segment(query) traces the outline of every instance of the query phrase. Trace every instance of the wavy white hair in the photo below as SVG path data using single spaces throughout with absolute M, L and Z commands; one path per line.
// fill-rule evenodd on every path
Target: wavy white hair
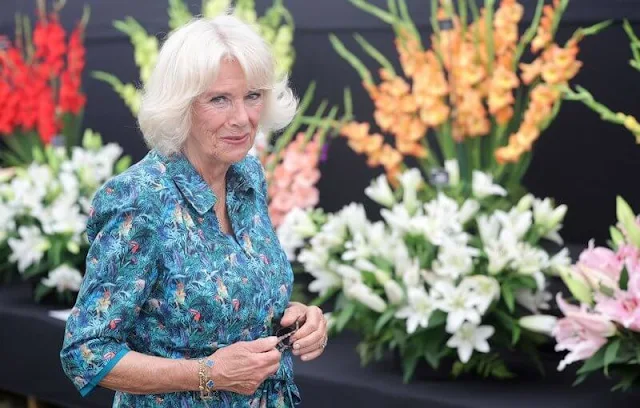
M 223 57 L 235 59 L 242 67 L 251 90 L 263 90 L 265 94 L 265 107 L 259 125 L 261 132 L 280 130 L 288 125 L 296 113 L 298 101 L 288 84 L 288 77 L 276 78 L 275 73 L 276 62 L 269 44 L 251 27 L 234 16 L 227 14 L 210 19 L 196 18 L 170 34 L 160 50 L 155 67 L 145 87 L 138 117 L 140 127 L 147 145 L 166 156 L 179 151 L 189 134 L 192 122 L 192 105 L 195 98 L 207 91 L 215 80 Z

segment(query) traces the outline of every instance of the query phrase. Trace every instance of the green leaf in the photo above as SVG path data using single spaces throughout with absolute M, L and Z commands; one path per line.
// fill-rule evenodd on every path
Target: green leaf
M 611 240 L 616 247 L 619 247 L 623 245 L 625 241 L 622 232 L 616 228 L 612 226 L 611 225 L 610 230 Z
M 628 288 L 629 274 L 627 269 L 625 265 L 622 270 L 619 280 L 619 285 L 620 289 L 625 290 L 629 289 Z
M 588 374 L 581 374 L 583 375 L 578 375 L 576 379 L 572 384 L 574 387 L 582 383 L 588 376 Z
M 393 308 L 388 308 L 380 317 L 377 321 L 376 325 L 374 329 L 374 335 L 378 335 L 382 329 L 394 315 L 395 313 L 395 309 Z
M 356 305 L 353 303 L 347 303 L 347 304 L 338 317 L 337 317 L 335 325 L 337 331 L 339 332 L 343 330 L 346 325 L 353 315 L 356 309 Z
M 640 226 L 637 225 L 635 220 L 636 218 L 631 208 L 628 204 L 622 197 L 618 196 L 616 202 L 617 206 L 616 211 L 618 220 L 622 225 L 629 239 L 629 242 L 637 247 L 640 246 Z
M 456 361 L 453 365 L 451 374 L 455 377 L 457 377 L 461 375 L 463 373 L 465 366 L 462 362 L 458 361 Z
M 504 302 L 511 313 L 515 312 L 515 300 L 514 295 L 512 289 L 509 284 L 504 283 L 501 287 L 501 290 Z
M 609 366 L 616 358 L 621 342 L 619 338 L 614 341 L 609 343 L 606 349 L 604 356 L 604 371 L 606 376 L 609 377 Z
M 418 362 L 419 358 L 418 356 L 410 356 L 412 357 L 407 357 L 403 359 L 403 370 L 404 374 L 403 376 L 403 380 L 405 384 L 408 383 L 411 378 L 412 377 Z
M 590 358 L 577 370 L 577 374 L 581 375 L 583 374 L 587 374 L 594 371 L 602 368 L 604 364 L 604 359 L 605 349 L 606 348 L 602 347 Z
M 428 328 L 434 328 L 442 325 L 446 323 L 447 318 L 447 314 L 442 311 L 438 310 L 434 312 L 433 312 L 431 316 L 429 321 Z
M 53 290 L 53 288 L 43 285 L 45 284 L 39 283 L 34 292 L 34 298 L 36 302 L 40 302 L 41 299 Z
M 330 34 L 329 38 L 332 45 L 335 51 L 344 59 L 357 71 L 361 78 L 363 82 L 370 86 L 374 85 L 374 81 L 370 72 L 362 62 L 352 53 L 348 50 L 344 44 L 340 41 L 336 35 Z
M 520 338 L 521 331 L 521 327 L 519 325 L 515 325 L 513 326 L 512 337 L 512 344 L 515 345 L 517 344 Z
M 131 166 L 132 160 L 130 156 L 125 156 L 121 158 L 120 158 L 115 165 L 114 170 L 115 170 L 115 174 L 119 174 L 123 172 Z

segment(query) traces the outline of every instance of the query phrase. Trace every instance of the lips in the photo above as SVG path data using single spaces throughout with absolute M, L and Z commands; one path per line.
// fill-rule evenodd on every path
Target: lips
M 250 133 L 246 133 L 242 135 L 235 135 L 222 137 L 223 140 L 228 143 L 237 144 L 244 143 L 248 138 Z

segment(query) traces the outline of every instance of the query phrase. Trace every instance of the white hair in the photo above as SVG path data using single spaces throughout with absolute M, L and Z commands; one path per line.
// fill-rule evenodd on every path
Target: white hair
M 155 67 L 145 86 L 138 116 L 139 125 L 147 145 L 165 155 L 169 155 L 180 150 L 191 129 L 193 101 L 209 89 L 216 77 L 222 60 L 227 57 L 236 60 L 244 70 L 250 90 L 261 90 L 265 92 L 265 107 L 259 125 L 260 130 L 266 132 L 280 130 L 288 125 L 296 113 L 298 101 L 288 84 L 288 77 L 276 78 L 276 63 L 270 46 L 254 29 L 234 16 L 226 14 L 210 19 L 196 18 L 170 34 L 160 50 Z

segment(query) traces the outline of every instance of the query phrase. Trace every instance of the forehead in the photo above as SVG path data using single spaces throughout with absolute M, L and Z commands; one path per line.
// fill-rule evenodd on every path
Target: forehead
M 218 72 L 212 83 L 207 87 L 206 92 L 208 94 L 214 93 L 243 94 L 251 90 L 257 90 L 263 88 L 257 83 L 260 82 L 256 77 L 253 82 L 247 76 L 241 64 L 236 59 L 224 58 L 220 63 Z

